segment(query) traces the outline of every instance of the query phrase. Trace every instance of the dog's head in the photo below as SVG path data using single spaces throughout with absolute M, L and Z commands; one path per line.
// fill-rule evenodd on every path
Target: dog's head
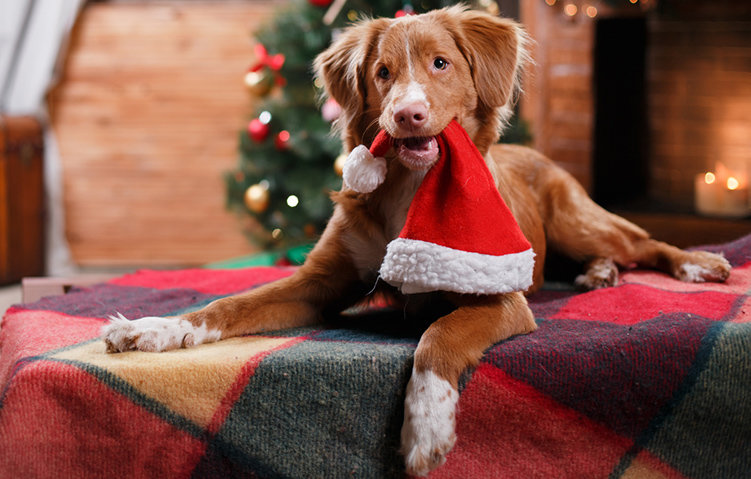
M 525 35 L 521 27 L 512 21 L 459 7 L 451 7 L 421 15 L 391 19 L 382 18 L 364 21 L 345 30 L 328 49 L 319 55 L 315 62 L 315 70 L 325 87 L 325 92 L 342 106 L 342 114 L 338 122 L 346 148 L 351 149 L 360 144 L 370 144 L 379 129 L 385 129 L 395 140 L 399 159 L 407 168 L 422 170 L 430 167 L 437 160 L 438 152 L 435 138 L 454 118 L 466 129 L 483 155 L 498 138 L 501 127 L 510 114 L 514 95 L 518 87 L 519 71 L 525 57 Z

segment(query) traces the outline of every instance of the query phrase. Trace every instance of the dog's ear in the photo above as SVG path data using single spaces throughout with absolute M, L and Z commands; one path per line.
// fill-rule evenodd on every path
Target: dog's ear
M 342 108 L 342 117 L 338 123 L 345 125 L 349 123 L 363 112 L 367 93 L 365 79 L 366 61 L 377 44 L 377 39 L 390 23 L 388 19 L 367 20 L 347 28 L 335 40 L 331 46 L 317 56 L 314 62 L 314 70 L 317 78 L 321 80 L 324 86 L 325 94 L 337 101 Z
M 495 108 L 506 106 L 519 88 L 519 79 L 521 68 L 527 59 L 526 47 L 527 35 L 519 24 L 511 20 L 475 11 L 464 11 L 460 13 L 459 30 L 456 40 L 459 47 L 469 62 L 479 99 L 488 107 Z

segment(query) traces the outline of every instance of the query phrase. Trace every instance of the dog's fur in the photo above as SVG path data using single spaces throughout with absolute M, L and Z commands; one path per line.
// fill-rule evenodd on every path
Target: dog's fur
M 585 271 L 576 281 L 580 286 L 591 289 L 616 284 L 619 266 L 656 268 L 685 281 L 725 281 L 731 268 L 723 257 L 705 252 L 687 252 L 649 238 L 644 230 L 594 204 L 571 176 L 537 152 L 524 147 L 495 145 L 516 93 L 526 38 L 520 26 L 511 21 L 455 7 L 413 17 L 367 20 L 349 28 L 314 63 L 327 93 L 343 107 L 338 126 L 346 149 L 371 142 L 381 127 L 395 138 L 426 138 L 423 147 L 453 119 L 458 119 L 485 158 L 498 188 L 536 252 L 533 291 L 541 287 L 547 247 L 585 263 Z M 406 300 L 395 289 L 376 281 L 387 243 L 396 237 L 404 224 L 409 203 L 433 158 L 429 147 L 417 152 L 398 148 L 399 154 L 389 157 L 386 181 L 372 193 L 363 194 L 344 188 L 332 195 L 337 206 L 325 231 L 303 266 L 289 277 L 241 295 L 218 300 L 203 309 L 175 318 L 114 319 L 102 332 L 109 352 L 133 350 L 162 351 L 240 335 L 320 323 L 328 312 L 338 312 L 366 296 L 378 282 L 378 290 L 390 294 L 397 302 Z M 437 299 L 448 302 L 452 307 L 424 331 L 416 349 L 412 376 L 406 392 L 402 447 L 408 473 L 422 475 L 441 465 L 455 441 L 454 427 L 458 377 L 465 369 L 476 364 L 487 347 L 513 335 L 534 331 L 536 324 L 522 292 L 487 296 L 433 293 L 409 300 L 411 307 Z

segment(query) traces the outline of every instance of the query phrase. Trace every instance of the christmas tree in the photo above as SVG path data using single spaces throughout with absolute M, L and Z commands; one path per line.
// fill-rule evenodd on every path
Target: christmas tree
M 226 174 L 228 207 L 243 215 L 252 215 L 260 225 L 248 228 L 247 233 L 257 245 L 267 248 L 278 248 L 313 242 L 323 229 L 333 209 L 328 193 L 341 187 L 341 166 L 345 157 L 340 140 L 331 134 L 331 123 L 338 116 L 338 105 L 332 100 L 320 104 L 320 86 L 315 85 L 311 67 L 314 57 L 326 48 L 337 31 L 362 18 L 383 16 L 390 17 L 423 12 L 457 3 L 453 1 L 424 0 L 413 6 L 404 4 L 402 0 L 386 0 L 375 2 L 348 0 L 303 0 L 292 2 L 287 8 L 276 15 L 269 25 L 255 34 L 257 63 L 251 66 L 245 77 L 246 86 L 260 101 L 245 130 L 240 133 L 238 168 Z M 474 6 L 497 13 L 497 4 L 489 0 L 483 0 Z M 519 132 L 519 125 L 512 125 L 511 131 Z

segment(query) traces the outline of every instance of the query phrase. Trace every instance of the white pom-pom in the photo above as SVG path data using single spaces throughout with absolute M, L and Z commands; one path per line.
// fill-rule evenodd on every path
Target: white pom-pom
M 346 186 L 355 191 L 362 193 L 369 193 L 375 190 L 385 179 L 387 171 L 387 163 L 384 157 L 373 157 L 368 148 L 363 145 L 359 145 L 350 153 L 343 167 L 343 179 Z

